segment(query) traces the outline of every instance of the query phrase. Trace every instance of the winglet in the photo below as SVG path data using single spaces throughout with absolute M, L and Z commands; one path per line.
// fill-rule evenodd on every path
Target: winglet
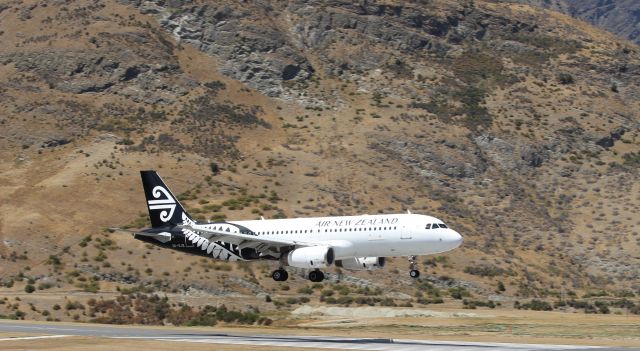
M 407 210 L 407 214 L 412 214 L 410 210 L 408 208 Z

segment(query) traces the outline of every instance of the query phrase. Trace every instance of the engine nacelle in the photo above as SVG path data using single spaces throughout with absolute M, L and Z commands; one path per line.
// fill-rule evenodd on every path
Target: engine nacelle
M 285 258 L 284 264 L 288 266 L 300 268 L 324 268 L 334 264 L 334 257 L 335 257 L 333 248 L 325 246 L 312 246 L 310 247 L 304 247 L 296 249 L 288 253 L 288 254 Z
M 371 270 L 383 268 L 385 264 L 385 257 L 355 257 L 351 258 L 342 260 L 336 260 L 335 263 L 336 267 L 345 268 L 343 269 L 358 271 L 367 270 Z

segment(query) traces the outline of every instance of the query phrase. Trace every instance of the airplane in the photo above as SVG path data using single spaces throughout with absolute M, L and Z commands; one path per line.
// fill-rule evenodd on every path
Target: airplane
M 386 257 L 406 256 L 410 261 L 410 277 L 417 279 L 420 275 L 416 262 L 416 256 L 436 254 L 452 250 L 460 246 L 463 240 L 462 236 L 435 217 L 413 214 L 409 211 L 405 214 L 392 214 L 281 219 L 266 219 L 199 223 L 191 217 L 163 181 L 155 170 L 140 171 L 152 227 L 139 231 L 130 231 L 135 239 L 183 252 L 228 261 L 247 261 L 264 260 L 277 261 L 280 267 L 271 273 L 274 281 L 285 281 L 289 278 L 285 267 L 309 269 L 308 279 L 313 282 L 321 282 L 326 278 L 321 269 L 333 266 L 348 270 L 371 270 L 384 268 Z

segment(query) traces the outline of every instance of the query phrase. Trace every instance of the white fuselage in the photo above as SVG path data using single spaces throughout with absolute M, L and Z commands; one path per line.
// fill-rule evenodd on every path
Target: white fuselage
M 422 255 L 436 254 L 454 249 L 462 243 L 462 236 L 451 229 L 445 227 L 440 219 L 428 216 L 413 214 L 391 214 L 389 215 L 371 215 L 330 217 L 235 221 L 229 221 L 228 223 L 247 228 L 251 233 L 267 239 L 282 240 L 291 240 L 299 242 L 324 244 L 334 248 L 336 259 L 373 256 L 382 257 Z M 432 226 L 437 223 L 437 228 L 426 228 Z M 235 227 L 231 230 L 241 231 Z

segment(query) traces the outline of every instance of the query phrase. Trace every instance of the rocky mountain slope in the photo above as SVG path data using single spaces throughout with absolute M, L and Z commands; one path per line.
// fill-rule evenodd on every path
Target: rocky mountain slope
M 111 294 L 143 284 L 182 298 L 263 303 L 266 294 L 290 296 L 308 285 L 299 275 L 284 288 L 271 281 L 269 264 L 230 265 L 164 252 L 105 229 L 116 226 L 142 227 L 146 223 L 138 170 L 157 168 L 190 210 L 201 219 L 222 219 L 399 212 L 407 210 L 439 216 L 466 237 L 464 247 L 444 256 L 422 259 L 425 280 L 414 282 L 408 278 L 406 258 L 391 259 L 386 271 L 333 274 L 332 282 L 339 280 L 367 303 L 405 304 L 434 302 L 437 297 L 460 305 L 458 298 L 505 301 L 595 294 L 632 297 L 640 292 L 639 177 L 640 48 L 570 17 L 525 5 L 482 1 L 375 2 L 303 1 L 246 3 L 202 1 L 93 1 L 51 2 L 14 0 L 0 6 L 0 126 L 0 232 L 4 293 L 20 292 L 29 284 L 60 292 L 80 290 Z M 372 300 L 390 287 L 397 291 Z M 70 318 L 61 311 L 55 318 Z
M 636 43 L 640 43 L 640 3 L 633 0 L 515 0 L 518 2 L 555 10 L 585 21 L 616 34 L 623 38 L 628 39 Z

